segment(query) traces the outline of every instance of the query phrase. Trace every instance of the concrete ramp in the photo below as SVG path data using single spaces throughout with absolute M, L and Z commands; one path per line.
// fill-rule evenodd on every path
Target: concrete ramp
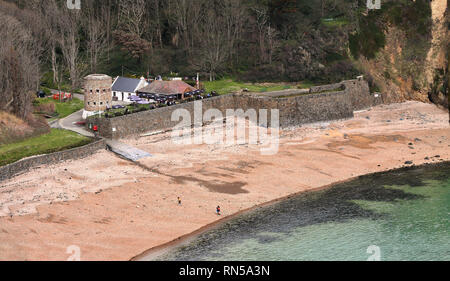
M 152 157 L 152 155 L 151 154 L 147 152 L 118 141 L 108 139 L 106 142 L 107 145 L 111 151 L 129 160 L 133 161 L 137 161 L 144 158 Z

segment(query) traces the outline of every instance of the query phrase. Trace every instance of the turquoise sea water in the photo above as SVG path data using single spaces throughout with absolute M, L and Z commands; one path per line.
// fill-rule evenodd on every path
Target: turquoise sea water
M 217 228 L 201 235 L 189 244 L 176 249 L 160 258 L 164 260 L 263 261 L 348 260 L 367 260 L 372 257 L 383 261 L 394 260 L 414 261 L 419 260 L 450 260 L 450 164 L 443 164 L 439 166 L 425 167 L 378 174 L 364 177 L 348 183 L 338 185 L 328 190 L 304 194 L 271 206 L 256 210 L 241 216 Z

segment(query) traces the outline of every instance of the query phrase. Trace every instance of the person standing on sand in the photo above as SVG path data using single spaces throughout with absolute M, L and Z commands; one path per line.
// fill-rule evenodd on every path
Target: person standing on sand
M 221 214 L 221 209 L 219 205 L 216 209 L 217 215 L 220 216 Z
M 179 196 L 178 198 L 178 205 L 181 206 L 182 204 L 181 198 Z

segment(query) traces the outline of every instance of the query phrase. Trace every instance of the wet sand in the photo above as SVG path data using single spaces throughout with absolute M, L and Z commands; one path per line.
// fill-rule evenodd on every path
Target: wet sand
M 137 165 L 119 158 L 108 152 L 101 152 L 89 158 L 41 168 L 0 183 L 0 260 L 66 260 L 71 255 L 67 253 L 67 247 L 74 245 L 80 247 L 82 260 L 128 260 L 148 250 L 171 242 L 232 215 L 265 203 L 306 191 L 324 187 L 362 175 L 394 169 L 406 166 L 404 162 L 411 161 L 416 165 L 450 161 L 450 131 L 447 112 L 432 105 L 413 102 L 381 106 L 371 110 L 356 113 L 355 119 L 310 125 L 283 131 L 281 135 L 279 153 L 273 156 L 262 156 L 258 145 L 180 145 L 174 144 L 169 133 L 137 139 L 121 140 L 151 153 L 154 157 L 141 160 Z M 223 214 L 220 218 L 214 213 L 217 205 L 222 207 Z M 182 205 L 178 207 L 177 196 L 182 198 Z

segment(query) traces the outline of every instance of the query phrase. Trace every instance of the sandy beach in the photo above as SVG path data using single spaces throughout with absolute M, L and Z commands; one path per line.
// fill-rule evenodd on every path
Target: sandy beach
M 73 245 L 81 250 L 81 260 L 129 260 L 153 248 L 172 242 L 178 238 L 190 234 L 229 216 L 272 201 L 302 192 L 321 188 L 367 174 L 395 169 L 407 166 L 450 161 L 450 132 L 448 112 L 433 105 L 416 102 L 407 102 L 402 104 L 382 105 L 369 110 L 355 113 L 355 119 L 308 125 L 281 131 L 279 151 L 274 157 L 261 155 L 259 145 L 183 145 L 174 143 L 170 133 L 122 141 L 151 153 L 153 157 L 144 159 L 136 163 L 126 161 L 107 151 L 97 153 L 86 159 L 42 167 L 0 183 L 0 260 L 68 260 L 67 248 Z M 215 209 L 218 204 L 222 207 L 222 216 L 216 216 Z M 182 198 L 182 205 L 178 206 L 177 197 Z

